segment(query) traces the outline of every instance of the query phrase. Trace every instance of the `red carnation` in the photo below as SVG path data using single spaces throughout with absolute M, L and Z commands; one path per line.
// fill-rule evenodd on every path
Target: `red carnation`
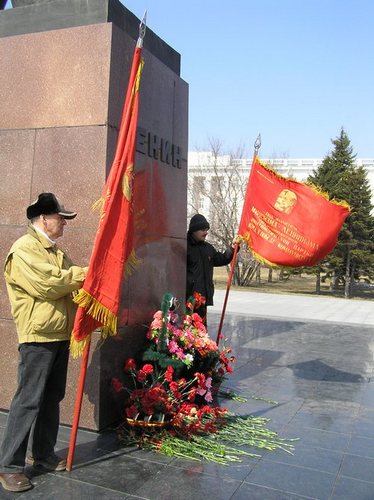
M 124 373 L 125 372 L 128 372 L 136 369 L 136 364 L 134 359 L 132 358 L 128 358 L 123 368 Z
M 195 292 L 193 293 L 193 297 L 195 300 L 195 309 L 201 308 L 200 307 L 200 306 L 205 304 L 206 302 L 206 301 L 205 297 L 201 294 L 197 292 Z
M 142 369 L 142 371 L 146 374 L 152 374 L 154 370 L 153 366 L 150 364 L 145 364 Z
M 124 389 L 123 385 L 120 380 L 116 378 L 112 378 L 111 383 L 111 384 L 113 388 L 116 392 L 119 392 Z
M 143 370 L 139 370 L 137 374 L 137 380 L 140 382 L 145 382 L 146 380 L 147 375 Z
M 176 382 L 171 382 L 170 385 L 170 390 L 174 393 L 178 391 L 178 383 Z
M 166 371 L 165 374 L 165 379 L 167 382 L 171 382 L 173 377 L 174 370 L 172 366 L 168 366 Z
M 135 405 L 131 405 L 130 407 L 126 409 L 126 414 L 128 418 L 133 418 L 138 414 L 138 410 L 136 406 Z

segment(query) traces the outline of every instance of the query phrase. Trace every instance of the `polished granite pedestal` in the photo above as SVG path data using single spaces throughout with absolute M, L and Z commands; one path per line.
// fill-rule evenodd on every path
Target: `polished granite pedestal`
M 140 21 L 117 0 L 50 0 L 0 12 L 0 214 L 0 263 L 4 261 L 12 243 L 26 232 L 26 207 L 42 192 L 54 192 L 65 205 L 78 212 L 78 216 L 66 226 L 63 237 L 57 243 L 79 265 L 88 265 L 100 216 L 91 206 L 100 198 L 114 155 L 128 79 Z M 147 28 L 143 48 L 144 67 L 140 84 L 138 135 L 135 164 L 134 201 L 135 249 L 139 265 L 131 275 L 124 279 L 119 317 L 119 334 L 100 347 L 99 335 L 94 334 L 81 413 L 81 426 L 98 431 L 121 418 L 121 410 L 109 390 L 111 378 L 120 375 L 125 358 L 134 355 L 144 344 L 146 325 L 159 308 L 163 293 L 170 292 L 183 300 L 185 292 L 187 194 L 188 86 L 180 77 L 180 54 Z M 4 279 L 0 279 L 0 342 L 2 355 L 0 362 L 0 409 L 7 409 L 15 390 L 18 359 L 16 330 L 11 315 Z M 81 361 L 72 360 L 69 365 L 68 388 L 61 410 L 62 423 L 71 424 Z

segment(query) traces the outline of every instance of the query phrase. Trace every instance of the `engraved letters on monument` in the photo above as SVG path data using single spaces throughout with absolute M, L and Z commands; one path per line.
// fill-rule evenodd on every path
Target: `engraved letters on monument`
M 182 162 L 186 164 L 186 159 L 182 157 L 182 149 L 180 146 L 173 144 L 169 140 L 162 138 L 155 134 L 147 131 L 141 127 L 137 127 L 136 144 L 136 151 L 142 154 L 147 155 L 151 158 L 159 160 L 164 163 L 180 169 L 182 168 Z

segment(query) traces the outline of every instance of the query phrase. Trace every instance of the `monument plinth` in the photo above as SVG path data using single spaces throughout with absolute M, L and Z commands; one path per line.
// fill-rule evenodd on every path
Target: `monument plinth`
M 78 264 L 88 265 L 99 216 L 91 210 L 92 204 L 100 197 L 114 154 L 132 57 L 140 21 L 117 0 L 50 0 L 0 12 L 0 168 L 2 179 L 0 190 L 0 209 L 2 216 L 0 231 L 0 259 L 3 263 L 12 242 L 26 231 L 25 208 L 43 191 L 52 191 L 78 212 L 78 217 L 69 223 L 59 244 Z M 119 420 L 122 410 L 121 403 L 111 391 L 109 381 L 120 373 L 124 359 L 142 347 L 147 324 L 159 306 L 163 293 L 171 292 L 178 297 L 184 298 L 187 170 L 187 139 L 188 85 L 179 77 L 180 55 L 147 28 L 143 52 L 145 63 L 141 83 L 135 173 L 135 190 L 136 247 L 140 265 L 130 277 L 124 281 L 121 305 L 119 334 L 109 339 L 99 348 L 99 335 L 94 335 L 87 376 L 80 426 L 98 430 Z M 0 394 L 0 408 L 7 409 L 15 389 L 18 358 L 17 339 L 3 278 L 0 282 L 0 319 L 2 354 L 0 361 L 0 376 L 3 381 Z M 62 422 L 69 424 L 72 418 L 80 361 L 70 360 L 67 394 L 62 407 Z

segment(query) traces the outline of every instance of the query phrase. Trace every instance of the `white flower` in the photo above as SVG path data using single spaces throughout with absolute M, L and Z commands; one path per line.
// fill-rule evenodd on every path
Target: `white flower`
M 187 366 L 191 366 L 194 360 L 194 356 L 191 354 L 186 354 L 185 359 L 184 361 Z

